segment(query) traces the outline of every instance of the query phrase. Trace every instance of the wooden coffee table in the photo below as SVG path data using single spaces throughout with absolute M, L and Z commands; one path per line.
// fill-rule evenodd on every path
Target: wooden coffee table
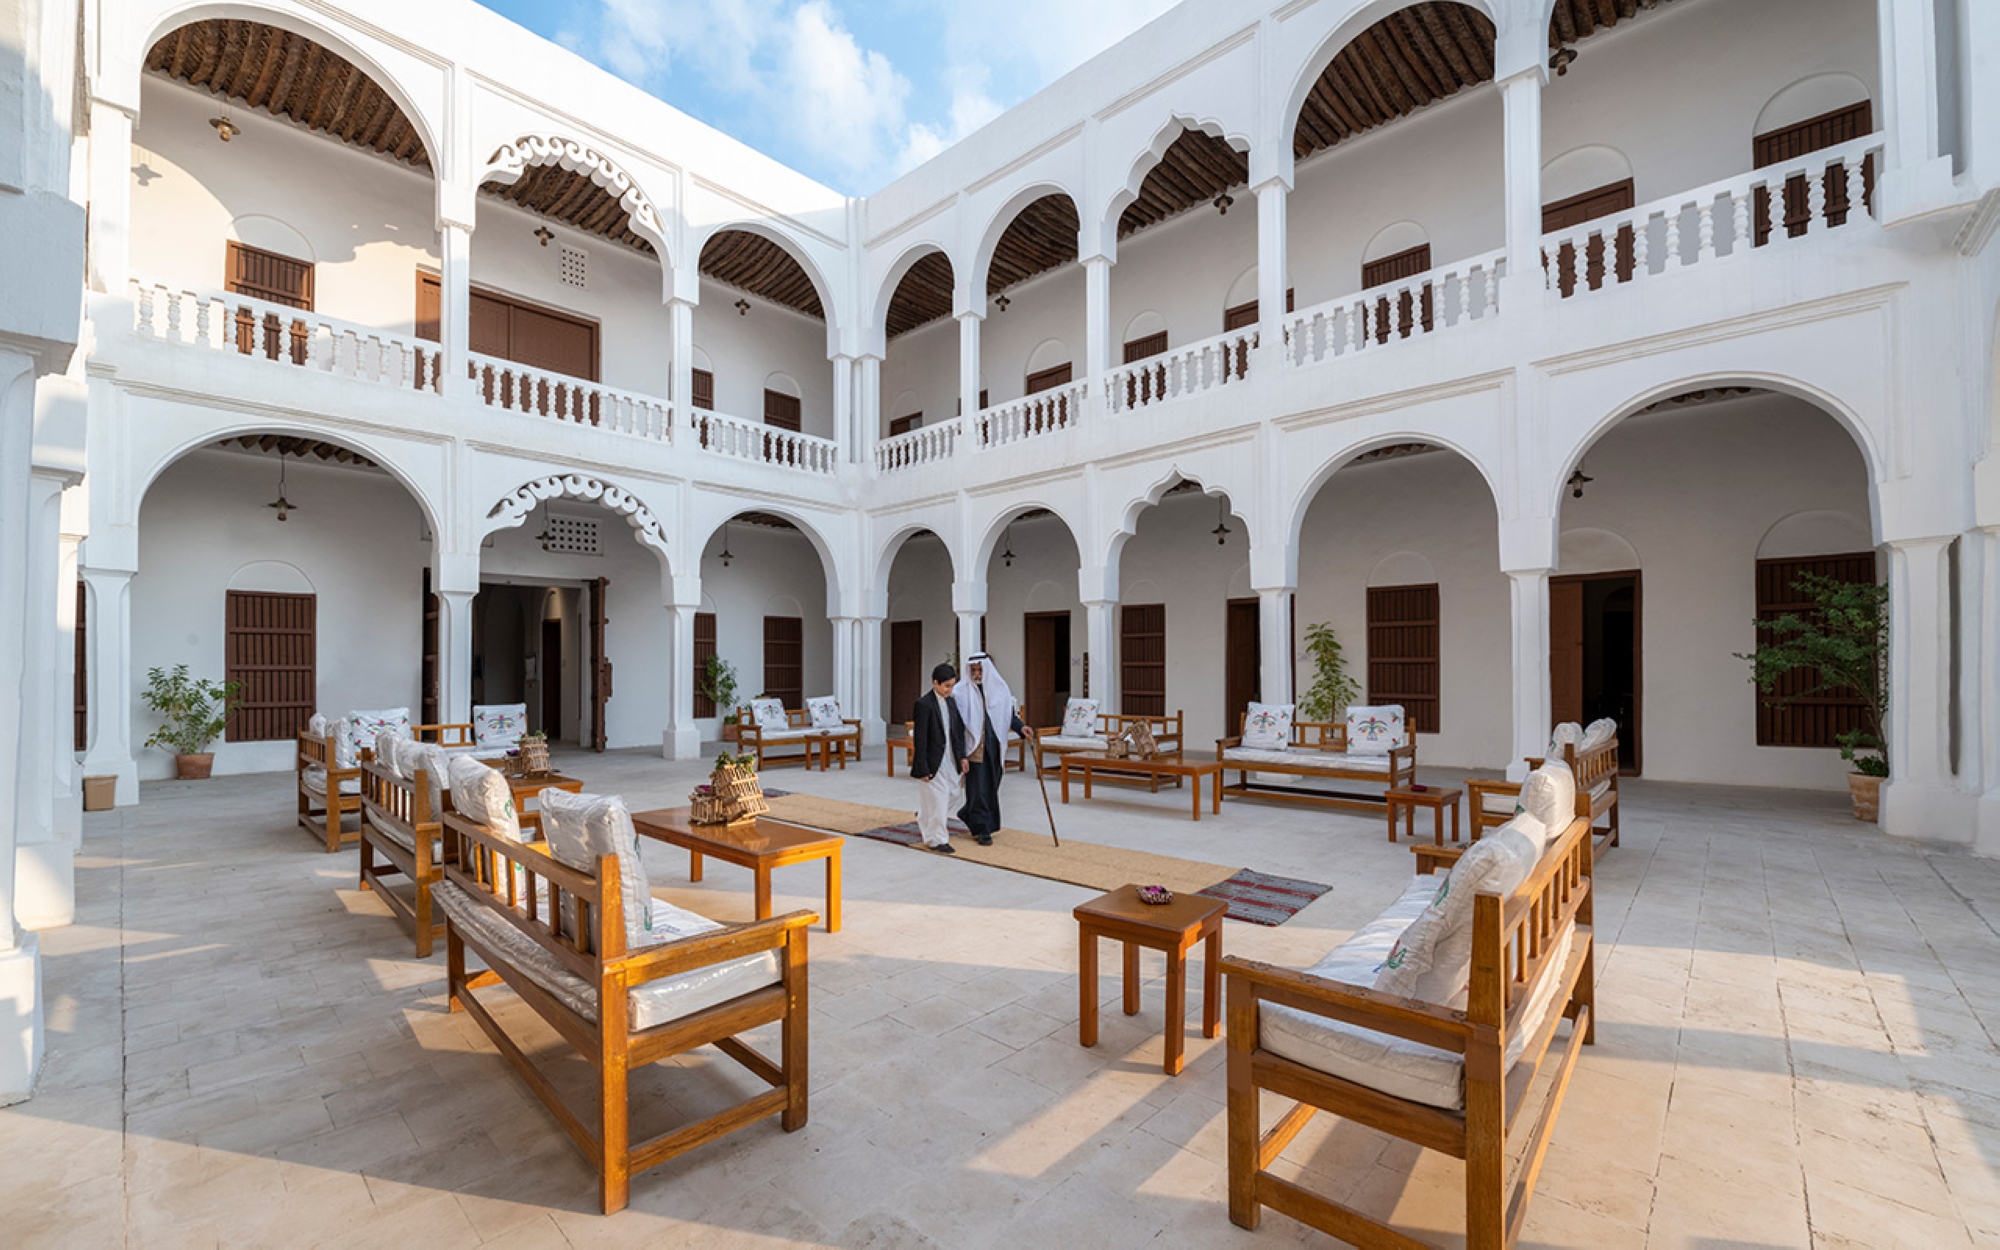
M 1092 774 L 1102 773 L 1141 777 L 1157 781 L 1162 778 L 1191 778 L 1191 813 L 1197 823 L 1201 817 L 1202 777 L 1212 778 L 1210 793 L 1212 814 L 1220 814 L 1223 764 L 1214 758 L 1188 758 L 1180 753 L 1162 754 L 1149 758 L 1113 757 L 1102 751 L 1065 752 L 1060 758 L 1062 802 L 1070 802 L 1069 786 L 1072 771 L 1082 773 L 1085 799 L 1092 798 Z
M 701 882 L 705 856 L 752 870 L 755 920 L 771 917 L 771 871 L 776 868 L 816 860 L 826 861 L 826 928 L 829 933 L 840 931 L 842 837 L 763 817 L 722 825 L 692 825 L 689 806 L 634 813 L 633 820 L 638 833 L 690 851 L 690 881 Z
M 507 780 L 517 813 L 525 815 L 529 813 L 528 803 L 544 789 L 554 789 L 569 793 L 581 793 L 584 785 L 583 781 L 555 772 L 550 772 L 536 776 L 520 776 L 503 773 Z M 493 767 L 497 767 L 497 761 L 482 761 Z
M 1388 840 L 1393 843 L 1397 840 L 1398 815 L 1403 817 L 1407 831 L 1414 837 L 1415 810 L 1420 807 L 1430 808 L 1434 815 L 1434 845 L 1444 846 L 1444 816 L 1447 808 L 1451 815 L 1451 836 L 1454 844 L 1460 841 L 1459 801 L 1463 793 L 1462 788 L 1430 785 L 1420 792 L 1403 787 L 1388 789 L 1385 798 Z
M 1177 894 L 1169 904 L 1155 906 L 1139 902 L 1135 885 L 1126 885 L 1076 907 L 1073 912 L 1080 933 L 1079 1042 L 1085 1048 L 1095 1046 L 1098 1034 L 1098 942 L 1102 937 L 1124 942 L 1123 1012 L 1131 1016 L 1140 1010 L 1139 949 L 1163 950 L 1167 958 L 1164 1072 L 1176 1076 L 1183 1068 L 1187 952 L 1204 940 L 1203 1037 L 1217 1037 L 1219 1018 L 1221 933 L 1227 902 L 1195 895 Z

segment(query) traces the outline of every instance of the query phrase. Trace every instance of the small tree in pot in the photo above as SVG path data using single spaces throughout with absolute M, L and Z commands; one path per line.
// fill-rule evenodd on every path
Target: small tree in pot
M 165 719 L 163 724 L 148 738 L 146 745 L 173 751 L 178 779 L 203 779 L 210 776 L 214 754 L 207 748 L 225 730 L 230 716 L 241 704 L 241 683 L 191 679 L 187 665 L 183 663 L 168 671 L 156 666 L 149 669 L 147 688 L 143 697 L 149 709 Z
M 701 681 L 702 694 L 714 704 L 721 719 L 723 741 L 735 741 L 738 736 L 735 700 L 738 687 L 737 671 L 733 665 L 717 656 L 711 655 L 706 662 Z
M 1306 649 L 1315 666 L 1315 675 L 1312 684 L 1298 699 L 1298 714 L 1300 721 L 1335 721 L 1360 694 L 1360 686 L 1347 672 L 1344 652 L 1331 627 L 1325 623 L 1312 623 L 1306 629 Z
M 1889 773 L 1884 727 L 1888 700 L 1887 657 L 1889 629 L 1887 588 L 1872 582 L 1849 582 L 1808 572 L 1791 584 L 1812 607 L 1754 623 L 1764 639 L 1751 654 L 1736 657 L 1750 661 L 1752 683 L 1768 696 L 1791 674 L 1803 671 L 1809 676 L 1803 687 L 1767 700 L 1770 706 L 1785 706 L 1809 697 L 1836 694 L 1860 700 L 1862 725 L 1837 737 L 1841 758 L 1855 766 L 1848 781 L 1857 820 L 1875 820 L 1879 814 L 1879 786 Z

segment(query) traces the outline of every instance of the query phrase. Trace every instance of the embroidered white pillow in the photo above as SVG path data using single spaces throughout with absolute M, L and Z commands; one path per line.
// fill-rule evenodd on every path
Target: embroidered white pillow
M 1533 772 L 1524 784 L 1520 798 L 1521 809 L 1536 819 L 1544 828 L 1544 840 L 1554 840 L 1575 818 L 1575 789 L 1574 776 L 1566 763 L 1552 759 Z
M 789 727 L 782 701 L 777 699 L 761 698 L 752 700 L 750 704 L 754 721 L 759 729 L 766 732 L 781 732 Z
M 477 746 L 487 748 L 515 748 L 527 728 L 527 706 L 524 702 L 505 705 L 482 705 L 473 707 L 474 740 Z
M 1290 745 L 1295 704 L 1269 705 L 1253 701 L 1249 703 L 1245 715 L 1242 745 L 1249 749 L 1284 751 Z
M 652 914 L 649 884 L 629 813 L 621 797 L 571 794 L 548 788 L 540 796 L 542 826 L 552 855 L 563 864 L 595 876 L 598 859 L 607 854 L 617 855 L 620 883 L 620 895 L 628 948 L 649 945 L 658 940 L 652 932 Z
M 1430 905 L 1406 928 L 1382 966 L 1374 987 L 1382 992 L 1461 1009 L 1468 999 L 1474 895 L 1482 892 L 1509 895 L 1524 881 L 1539 859 L 1542 841 L 1540 823 L 1524 813 L 1471 846 L 1453 868 Z
M 523 835 L 509 784 L 500 772 L 469 756 L 450 758 L 447 768 L 455 811 L 470 821 L 483 825 L 497 836 L 516 841 L 531 840 Z
M 837 697 L 830 695 L 808 699 L 807 707 L 813 729 L 839 729 L 845 727 Z
M 1350 706 L 1347 711 L 1347 754 L 1361 756 L 1387 756 L 1392 748 L 1402 745 L 1404 740 L 1404 709 L 1399 705 Z
M 332 727 L 334 747 L 335 767 L 343 769 L 351 769 L 358 766 L 358 746 L 355 736 L 353 722 L 349 719 L 343 718 L 333 723 Z
M 1086 698 L 1071 698 L 1066 702 L 1061 732 L 1064 737 L 1094 737 L 1099 731 L 1098 700 Z
M 364 745 L 372 744 L 374 738 L 386 732 L 395 731 L 404 737 L 412 737 L 409 707 L 375 710 L 356 710 L 348 712 L 348 720 L 352 723 L 355 742 Z

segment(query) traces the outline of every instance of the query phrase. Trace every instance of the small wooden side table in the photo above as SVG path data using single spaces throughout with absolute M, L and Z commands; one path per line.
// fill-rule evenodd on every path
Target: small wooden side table
M 837 835 L 793 825 L 764 816 L 725 825 L 694 825 L 689 806 L 633 813 L 636 833 L 690 851 L 690 882 L 702 881 L 704 856 L 752 870 L 754 915 L 757 920 L 769 919 L 772 913 L 771 873 L 776 868 L 818 860 L 825 861 L 825 920 L 827 933 L 839 932 L 841 924 L 841 855 L 844 839 Z
M 1393 844 L 1397 839 L 1398 814 L 1403 816 L 1407 833 L 1414 838 L 1415 811 L 1419 806 L 1432 809 L 1434 817 L 1434 844 L 1444 846 L 1444 814 L 1448 808 L 1451 815 L 1451 838 L 1454 843 L 1460 842 L 1460 822 L 1459 805 L 1463 791 L 1457 787 L 1428 786 L 1424 791 L 1416 791 L 1402 787 L 1389 789 L 1386 795 L 1387 837 Z
M 1164 1071 L 1169 1076 L 1178 1075 L 1184 1066 L 1184 1045 L 1187 951 L 1204 941 L 1203 1037 L 1216 1038 L 1219 1024 L 1222 921 L 1228 910 L 1226 901 L 1178 893 L 1170 903 L 1155 906 L 1139 902 L 1135 885 L 1126 885 L 1075 907 L 1073 914 L 1079 925 L 1081 961 L 1079 983 L 1079 1042 L 1085 1048 L 1096 1045 L 1098 1033 L 1098 942 L 1102 937 L 1124 942 L 1123 1010 L 1129 1016 L 1140 1010 L 1139 949 L 1161 950 L 1167 957 L 1167 985 Z

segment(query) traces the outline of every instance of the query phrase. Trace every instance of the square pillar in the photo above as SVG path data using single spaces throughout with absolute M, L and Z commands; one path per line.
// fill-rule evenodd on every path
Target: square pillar
M 680 431 L 693 428 L 692 378 L 693 366 L 692 322 L 694 304 L 686 299 L 674 298 L 667 301 L 670 320 L 671 348 L 669 391 L 674 413 L 672 437 L 679 438 Z
M 1962 842 L 1971 840 L 1970 796 L 1958 788 L 1949 768 L 1947 717 L 1950 704 L 1948 579 L 1945 572 L 1950 537 L 1889 542 L 1889 631 L 1887 740 L 1891 772 L 1882 789 L 1881 828 L 1894 836 Z
M 90 568 L 86 565 L 79 570 L 87 589 L 87 691 L 92 729 L 82 770 L 85 775 L 116 775 L 115 804 L 130 807 L 139 801 L 137 773 L 131 735 L 134 705 L 131 665 L 131 583 L 134 573 L 130 570 Z
M 1502 281 L 1502 305 L 1513 302 L 1504 292 L 1511 290 L 1539 295 L 1544 289 L 1540 255 L 1541 226 L 1542 90 L 1547 71 L 1539 64 L 1505 79 L 1500 85 L 1503 98 L 1503 196 L 1505 220 L 1505 276 Z
M 74 918 L 74 847 L 56 836 L 54 819 L 56 678 L 57 605 L 55 601 L 59 567 L 61 497 L 66 478 L 38 471 L 31 474 L 28 496 L 29 513 L 23 564 L 26 592 L 23 603 L 21 717 L 14 749 L 17 756 L 13 804 L 15 875 L 14 917 L 23 928 L 38 929 L 68 925 Z
M 470 241 L 472 230 L 470 223 L 441 222 L 440 254 L 442 393 L 448 396 L 470 396 L 478 393 L 469 374 L 471 366 L 470 331 Z
M 1549 658 L 1550 637 L 1549 614 L 1549 568 L 1506 571 L 1510 580 L 1512 637 L 1512 760 L 1545 754 L 1550 732 L 1552 704 Z
M 121 106 L 95 99 L 90 104 L 88 244 L 88 282 L 91 289 L 125 298 L 129 279 L 133 115 Z
M 1282 357 L 1284 341 L 1282 327 L 1287 313 L 1286 294 L 1288 287 L 1288 188 L 1283 181 L 1274 179 L 1256 187 L 1258 219 L 1258 268 L 1259 358 L 1276 362 Z
M 841 457 L 851 462 L 855 460 L 859 435 L 856 427 L 855 378 L 855 358 L 844 355 L 831 356 L 833 371 L 833 437 L 845 454 Z
M 1976 763 L 1981 792 L 1976 804 L 1975 849 L 1981 855 L 2000 856 L 2000 526 L 1967 534 L 1959 564 L 1964 580 L 1961 591 L 1963 657 L 1960 714 L 1963 737 L 1960 750 L 1961 774 L 1968 774 Z
M 1082 604 L 1086 614 L 1086 653 L 1089 663 L 1087 695 L 1097 701 L 1100 713 L 1116 713 L 1121 711 L 1116 642 L 1116 600 L 1090 600 Z
M 472 718 L 472 702 L 473 608 L 477 593 L 476 589 L 441 589 L 436 592 L 439 603 L 439 714 L 445 723 L 469 723 Z
M 1885 136 L 1884 168 L 1879 175 L 1877 216 L 1886 224 L 1946 207 L 1955 200 L 1951 159 L 1941 154 L 1937 55 L 1934 0 L 1877 0 L 1882 113 L 1881 128 Z M 1961 90 L 1973 90 L 1971 83 L 1961 83 Z
M 700 580 L 697 575 L 673 578 L 671 600 L 665 604 L 669 637 L 670 703 L 668 722 L 663 733 L 662 755 L 670 761 L 698 758 L 702 750 L 701 730 L 693 712 L 697 678 L 694 670 L 695 618 L 700 608 Z M 725 717 L 729 709 L 718 709 Z
M 966 312 L 957 317 L 959 328 L 959 378 L 960 412 L 967 423 L 965 429 L 969 434 L 977 428 L 973 420 L 979 410 L 979 399 L 981 370 L 980 345 L 980 325 L 982 314 L 975 312 Z
M 1292 634 L 1295 587 L 1259 588 L 1260 700 L 1268 704 L 1287 704 L 1295 701 L 1294 676 L 1292 667 L 1293 639 Z M 1225 726 L 1226 733 L 1235 734 L 1236 726 Z
M 883 435 L 881 403 L 881 379 L 882 357 L 864 355 L 857 359 L 855 430 L 851 460 L 856 463 L 873 465 L 875 445 Z
M 1114 365 L 1111 355 L 1111 337 L 1109 277 L 1113 261 L 1104 255 L 1095 255 L 1083 260 L 1086 284 L 1086 379 L 1090 389 L 1086 405 L 1096 403 L 1100 412 L 1105 389 L 1102 379 Z
M 876 746 L 886 739 L 886 722 L 883 706 L 883 632 L 884 618 L 876 616 L 858 617 L 859 632 L 857 662 L 860 705 L 854 713 L 862 722 L 863 743 Z

